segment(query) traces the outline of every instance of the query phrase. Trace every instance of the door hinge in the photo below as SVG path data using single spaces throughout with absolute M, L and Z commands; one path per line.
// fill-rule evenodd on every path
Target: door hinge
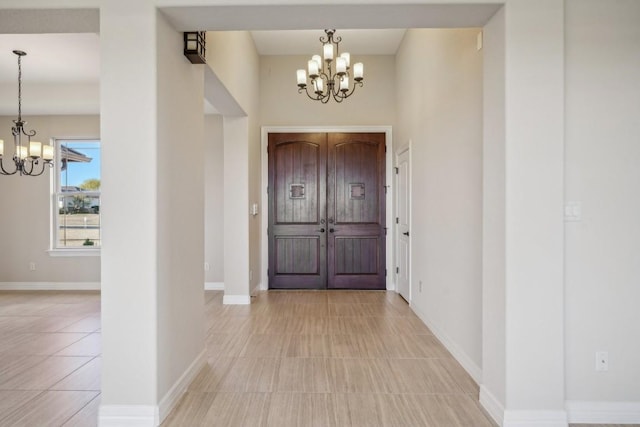
M 399 217 L 396 217 L 396 224 L 399 224 Z
M 269 192 L 269 186 L 267 186 L 266 189 L 266 193 L 268 196 Z
M 385 237 L 387 234 L 388 228 L 385 227 L 384 229 L 385 233 Z
M 399 274 L 400 270 L 399 267 L 396 267 L 396 274 Z
M 387 269 L 385 269 L 385 278 L 387 275 Z
M 385 143 L 384 150 L 386 154 L 387 152 L 387 147 Z
M 395 174 L 399 174 L 399 167 L 395 167 L 394 170 L 395 168 Z

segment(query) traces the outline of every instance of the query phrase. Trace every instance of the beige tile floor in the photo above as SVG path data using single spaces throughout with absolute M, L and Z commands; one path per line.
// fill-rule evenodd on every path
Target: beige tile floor
M 165 421 L 163 427 L 196 426 L 394 426 L 481 427 L 494 425 L 477 403 L 478 387 L 399 296 L 390 292 L 262 292 L 247 306 L 222 306 L 222 292 L 208 291 L 206 297 L 207 364 L 190 386 L 184 397 Z M 0 292 L 0 426 L 96 427 L 100 395 L 100 302 L 98 292 Z
M 0 292 L 0 426 L 78 426 L 89 427 L 97 425 L 97 409 L 100 397 L 101 351 L 100 328 L 100 298 L 98 292 Z
M 208 364 L 190 386 L 186 395 L 163 424 L 164 427 L 210 425 L 215 426 L 451 426 L 488 427 L 493 425 L 477 403 L 478 387 L 398 295 L 390 292 L 355 292 L 273 291 L 257 294 L 251 306 L 222 306 L 222 292 L 207 293 L 206 311 Z

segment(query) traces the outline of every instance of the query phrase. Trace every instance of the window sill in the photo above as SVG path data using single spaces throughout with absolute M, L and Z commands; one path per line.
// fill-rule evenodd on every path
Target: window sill
M 47 251 L 48 255 L 52 257 L 98 257 L 102 254 L 99 248 L 95 249 L 52 249 Z

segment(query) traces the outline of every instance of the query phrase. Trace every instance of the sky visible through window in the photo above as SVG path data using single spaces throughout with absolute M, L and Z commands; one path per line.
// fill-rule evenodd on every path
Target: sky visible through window
M 100 179 L 101 173 L 100 143 L 95 141 L 65 141 L 61 144 L 72 150 L 79 152 L 87 157 L 91 158 L 91 162 L 69 162 L 67 168 L 61 172 L 61 186 L 69 186 L 78 187 L 84 182 L 89 179 Z

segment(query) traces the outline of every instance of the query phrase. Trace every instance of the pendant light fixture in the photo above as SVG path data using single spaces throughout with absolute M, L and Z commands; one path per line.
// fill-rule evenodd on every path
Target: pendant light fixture
M 35 130 L 28 131 L 23 128 L 27 121 L 23 121 L 21 114 L 21 97 L 22 93 L 21 84 L 22 77 L 21 60 L 26 53 L 19 50 L 12 51 L 18 58 L 18 119 L 13 121 L 15 125 L 11 128 L 14 141 L 13 165 L 7 169 L 4 167 L 5 149 L 4 141 L 0 139 L 0 174 L 5 175 L 13 175 L 17 173 L 22 176 L 37 176 L 42 175 L 47 166 L 53 167 L 54 147 L 50 145 L 44 145 L 40 142 L 30 140 L 37 134 Z
M 357 86 L 363 86 L 363 63 L 356 63 L 351 66 L 351 57 L 348 52 L 340 53 L 338 44 L 342 41 L 342 37 L 334 37 L 336 30 L 324 30 L 326 34 L 319 39 L 323 47 L 323 56 L 315 55 L 308 61 L 307 70 L 303 69 L 297 70 L 297 81 L 299 94 L 305 92 L 310 99 L 326 103 L 332 98 L 339 103 L 353 94 Z

